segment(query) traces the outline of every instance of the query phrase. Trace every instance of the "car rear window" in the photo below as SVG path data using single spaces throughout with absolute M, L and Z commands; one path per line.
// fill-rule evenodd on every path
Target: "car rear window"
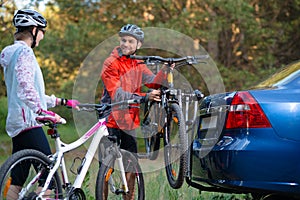
M 300 81 L 300 61 L 298 61 L 296 62 L 291 64 L 278 71 L 278 72 L 274 74 L 266 80 L 255 86 L 254 89 L 264 88 L 277 87 L 283 86 L 289 84 L 297 84 L 299 87 Z

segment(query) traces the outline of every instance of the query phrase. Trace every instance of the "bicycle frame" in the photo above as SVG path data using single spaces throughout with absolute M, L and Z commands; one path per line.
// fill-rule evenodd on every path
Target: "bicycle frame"
M 183 102 L 185 107 L 185 113 L 184 117 L 186 122 L 186 131 L 189 132 L 194 127 L 189 128 L 196 120 L 198 108 L 198 101 L 203 97 L 201 92 L 196 95 L 196 90 L 188 93 L 184 92 L 180 89 L 174 89 L 174 81 L 173 68 L 168 67 L 166 72 L 167 78 L 167 82 L 168 88 L 162 86 L 161 89 L 162 94 L 161 97 L 161 102 L 156 103 L 160 105 L 160 109 L 164 109 L 168 113 L 169 108 L 169 104 L 174 103 L 178 104 L 183 109 Z M 189 56 L 181 58 L 164 58 L 157 56 L 131 56 L 131 58 L 136 59 L 144 60 L 144 63 L 147 65 L 155 66 L 155 74 L 159 73 L 160 67 L 161 62 L 166 62 L 169 66 L 173 63 L 179 62 L 179 65 L 176 67 L 193 64 L 198 62 L 197 59 L 205 59 L 209 57 L 206 54 L 201 56 Z M 192 102 L 194 111 L 191 118 L 189 118 L 189 107 Z M 163 127 L 164 130 L 163 124 L 159 124 L 158 127 Z M 166 117 L 164 123 L 166 125 Z M 147 118 L 147 115 L 143 116 Z
M 92 141 L 87 151 L 81 164 L 80 169 L 76 177 L 73 186 L 72 184 L 73 189 L 81 188 L 83 182 L 86 175 L 87 171 L 90 166 L 99 144 L 102 137 L 108 135 L 106 124 L 106 120 L 107 119 L 103 118 L 98 120 L 98 122 L 85 133 L 85 134 L 75 141 L 69 144 L 67 144 L 61 141 L 60 137 L 55 135 L 56 133 L 51 136 L 55 138 L 56 153 L 51 156 L 50 159 L 55 160 L 54 165 L 50 171 L 45 184 L 42 190 L 38 197 L 42 197 L 47 189 L 54 174 L 60 166 L 62 171 L 63 183 L 68 186 L 70 184 L 67 173 L 66 166 L 64 158 L 64 154 L 77 148 L 85 143 L 93 136 Z M 127 184 L 126 181 L 123 183 Z
M 188 133 L 190 129 L 189 128 L 190 125 L 194 124 L 195 121 L 197 116 L 198 109 L 198 105 L 199 99 L 195 100 L 195 92 L 191 93 L 185 93 L 180 90 L 178 92 L 179 106 L 183 108 L 183 104 L 185 107 L 185 117 L 184 115 L 186 122 L 186 129 Z M 189 115 L 189 107 L 192 102 L 193 104 L 193 108 L 192 110 L 194 111 L 190 120 Z
M 56 152 L 48 157 L 53 161 L 50 167 L 51 168 L 48 175 L 45 183 L 41 191 L 38 196 L 41 200 L 50 184 L 52 178 L 57 171 L 60 166 L 61 169 L 63 185 L 68 193 L 81 188 L 83 182 L 98 147 L 102 137 L 109 135 L 106 125 L 106 116 L 104 116 L 104 111 L 108 108 L 114 106 L 119 105 L 124 107 L 124 105 L 129 106 L 129 104 L 138 104 L 141 102 L 138 100 L 124 100 L 124 101 L 108 104 L 80 104 L 77 106 L 84 108 L 91 108 L 82 110 L 91 110 L 97 110 L 98 114 L 98 121 L 82 136 L 75 141 L 68 144 L 61 141 L 60 136 L 57 130 L 57 125 L 47 121 L 40 122 L 49 126 L 48 134 L 51 135 L 51 138 L 55 139 L 55 144 Z M 93 138 L 87 151 L 82 161 L 73 184 L 70 183 L 68 177 L 65 160 L 64 159 L 64 154 L 77 148 L 87 142 L 92 136 Z M 117 160 L 122 177 L 124 192 L 128 194 L 129 190 L 125 176 L 125 172 L 122 159 L 122 154 L 116 149 L 115 151 L 118 153 Z M 26 187 L 30 187 L 30 183 L 29 185 Z
M 195 92 L 185 93 L 180 89 L 174 89 L 173 78 L 173 71 L 172 69 L 168 69 L 167 74 L 167 79 L 169 87 L 168 89 L 164 89 L 162 90 L 163 92 L 161 96 L 162 100 L 159 104 L 161 104 L 164 109 L 166 109 L 170 106 L 166 105 L 169 103 L 177 103 L 182 109 L 183 107 L 183 102 L 185 106 L 185 113 L 184 117 L 186 122 L 186 129 L 187 133 L 190 129 L 189 128 L 190 124 L 192 124 L 195 122 L 197 115 L 198 107 L 198 103 L 199 99 L 195 101 L 195 96 L 196 96 Z M 190 103 L 193 103 L 193 114 L 192 119 L 189 119 L 189 109 Z M 169 94 L 169 98 L 167 97 L 167 93 Z
M 170 183 L 171 187 L 177 189 L 181 187 L 183 182 L 183 178 L 189 176 L 190 163 L 188 158 L 190 157 L 188 149 L 190 145 L 189 142 L 189 131 L 193 132 L 197 118 L 198 102 L 204 95 L 198 90 L 188 93 L 183 92 L 179 89 L 174 88 L 174 77 L 173 73 L 174 67 L 180 68 L 180 66 L 189 65 L 200 63 L 206 63 L 205 60 L 210 56 L 206 55 L 202 55 L 198 56 L 190 56 L 179 58 L 164 58 L 157 56 L 129 56 L 133 59 L 142 60 L 145 65 L 156 65 L 156 74 L 159 68 L 158 65 L 164 63 L 168 65 L 166 72 L 167 78 L 167 86 L 161 86 L 161 101 L 156 104 L 160 105 L 159 109 L 163 109 L 167 112 L 164 117 L 164 121 L 160 120 L 155 123 L 159 129 L 157 133 L 161 134 L 166 148 L 164 149 L 165 153 L 166 171 L 169 183 Z M 180 164 L 178 169 L 174 169 L 172 164 L 170 164 L 171 159 L 170 154 L 171 156 L 170 149 L 173 147 L 171 139 L 170 129 L 172 121 L 172 109 L 177 110 L 174 112 L 179 113 L 181 121 L 180 122 L 181 128 L 179 128 L 179 145 L 175 143 L 174 147 L 182 146 L 182 151 L 179 160 Z M 156 152 L 160 142 L 156 144 L 152 142 L 152 136 L 150 136 L 151 141 L 145 139 L 146 145 L 146 156 L 152 159 L 157 157 L 157 153 L 153 154 L 152 149 L 153 147 Z M 193 103 L 193 112 L 191 118 L 189 115 L 190 104 Z M 148 117 L 148 109 L 145 117 L 147 124 L 149 124 Z M 178 172 L 178 176 L 173 174 L 176 170 Z M 183 116 L 183 103 L 185 107 L 184 114 Z

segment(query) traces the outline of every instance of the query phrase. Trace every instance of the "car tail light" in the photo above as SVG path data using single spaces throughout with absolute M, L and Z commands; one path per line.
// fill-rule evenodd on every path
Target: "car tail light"
M 246 92 L 237 92 L 233 98 L 232 102 L 230 106 L 226 123 L 226 127 L 227 129 L 236 128 L 264 128 L 271 127 L 271 126 L 266 116 L 261 108 L 257 102 L 250 93 L 245 91 Z

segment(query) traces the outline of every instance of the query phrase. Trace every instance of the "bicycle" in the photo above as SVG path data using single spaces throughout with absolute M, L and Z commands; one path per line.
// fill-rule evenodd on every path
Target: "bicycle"
M 172 188 L 177 189 L 181 187 L 184 181 L 185 175 L 187 173 L 188 141 L 188 137 L 186 133 L 186 124 L 181 107 L 181 90 L 174 89 L 173 76 L 173 69 L 168 66 L 167 73 L 167 86 L 163 86 L 160 88 L 161 92 L 161 102 L 156 102 L 152 101 L 145 104 L 145 114 L 142 124 L 142 130 L 147 133 L 145 139 L 146 153 L 146 157 L 152 160 L 156 159 L 159 152 L 160 142 L 160 138 L 163 138 L 164 146 L 164 154 L 165 168 L 168 181 Z M 155 65 L 165 63 L 170 66 L 175 62 L 177 68 L 186 65 L 190 65 L 202 62 L 206 63 L 202 60 L 208 59 L 208 55 L 190 56 L 179 58 L 163 58 L 159 56 L 132 56 L 129 58 L 140 60 L 142 60 L 145 65 Z M 197 92 L 193 96 L 202 95 Z M 152 118 L 152 117 L 159 118 L 158 120 Z
M 31 199 L 42 200 L 51 199 L 86 200 L 85 192 L 81 188 L 85 178 L 101 139 L 105 136 L 109 137 L 106 125 L 107 110 L 114 106 L 120 106 L 117 108 L 124 109 L 129 107 L 133 104 L 139 104 L 140 102 L 136 100 L 128 100 L 109 104 L 79 104 L 78 106 L 81 111 L 96 111 L 99 120 L 82 136 L 74 142 L 68 144 L 61 141 L 58 131 L 58 124 L 50 120 L 39 120 L 39 122 L 44 124 L 49 127 L 47 132 L 55 142 L 56 152 L 49 157 L 36 150 L 28 149 L 17 152 L 7 159 L 0 169 L 0 199 L 8 200 L 6 195 L 11 183 L 11 172 L 15 166 L 27 164 L 31 166 L 28 172 L 26 181 L 23 185 L 18 195 L 18 199 L 27 200 Z M 97 200 L 105 199 L 108 192 L 112 195 L 126 195 L 130 193 L 125 175 L 128 170 L 135 172 L 136 184 L 136 199 L 144 199 L 145 195 L 144 186 L 144 181 L 139 164 L 135 156 L 128 152 L 119 148 L 114 137 L 110 137 L 113 143 L 107 150 L 110 155 L 104 158 L 98 171 L 96 182 L 95 195 Z M 77 173 L 73 183 L 69 182 L 64 154 L 76 149 L 87 142 L 92 136 L 93 138 L 84 157 L 81 161 L 80 165 L 77 169 Z M 110 190 L 106 191 L 103 185 L 108 185 Z M 63 119 L 61 123 L 66 123 Z

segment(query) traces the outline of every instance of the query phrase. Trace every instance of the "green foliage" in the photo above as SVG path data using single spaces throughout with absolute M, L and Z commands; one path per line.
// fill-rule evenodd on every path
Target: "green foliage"
M 0 113 L 0 134 L 6 134 L 5 128 L 7 113 L 7 98 L 5 97 L 0 97 L 0 108 L 1 106 Z
M 14 4 L 11 4 L 7 3 L 6 6 L 2 6 L 2 2 L 1 1 L 0 12 L 0 39 L 1 37 L 0 44 L 0 52 L 6 46 L 12 43 L 13 41 L 13 34 L 14 32 L 11 21 L 15 8 L 16 8 Z M 6 95 L 6 91 L 5 84 L 4 80 L 3 69 L 0 64 L 0 97 Z
M 154 0 L 135 1 L 129 0 L 123 1 L 95 0 L 55 0 L 47 2 L 46 9 L 43 13 L 48 20 L 49 24 L 45 39 L 35 51 L 44 74 L 48 93 L 58 94 L 63 93 L 71 94 L 70 87 L 75 80 L 79 69 L 86 57 L 98 44 L 116 34 L 122 25 L 129 23 L 134 23 L 144 27 L 159 27 L 173 29 L 189 36 L 202 45 L 214 59 L 222 73 L 225 85 L 227 90 L 244 89 L 264 79 L 277 68 L 296 60 L 300 57 L 299 37 L 300 21 L 299 15 L 300 11 L 300 0 L 275 1 L 277 0 L 265 1 L 241 0 L 213 0 L 193 1 L 171 0 Z M 12 27 L 11 20 L 16 6 L 13 2 L 1 4 L 0 11 L 0 22 L 1 26 L 0 35 L 1 39 L 0 48 L 2 49 L 13 41 L 14 26 Z M 203 88 L 200 78 L 190 80 L 195 88 Z M 0 81 L 0 96 L 6 95 L 3 78 Z M 36 7 L 43 1 L 37 0 L 31 0 L 27 6 Z M 101 96 L 101 86 L 96 93 Z M 160 52 L 153 52 L 159 55 L 165 55 Z M 102 49 L 108 53 L 111 49 Z M 3 77 L 3 73 L 0 69 L 0 76 Z
M 84 191 L 86 195 L 86 199 L 89 200 L 93 200 L 94 198 L 94 194 L 92 194 L 89 188 L 90 188 L 90 171 L 87 171 L 86 176 L 83 182 L 83 186 L 82 186 L 84 189 Z

